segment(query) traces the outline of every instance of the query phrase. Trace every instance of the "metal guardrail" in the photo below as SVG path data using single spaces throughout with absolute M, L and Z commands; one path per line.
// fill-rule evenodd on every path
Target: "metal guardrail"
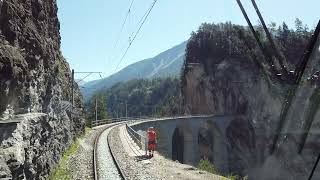
M 174 119 L 187 118 L 204 117 L 210 117 L 215 115 L 188 115 L 186 116 L 179 116 L 163 117 L 159 118 L 157 117 L 145 117 L 147 116 L 141 117 L 125 117 L 115 118 L 105 119 L 94 121 L 92 121 L 92 127 L 94 127 L 102 125 L 109 124 L 117 122 L 122 122 L 127 121 L 130 123 L 140 121 L 154 121 L 159 120 Z
M 146 117 L 120 117 L 122 118 L 117 118 L 105 119 L 94 121 L 92 121 L 92 127 L 94 127 L 102 125 L 114 123 L 118 122 L 122 122 L 126 121 L 129 122 L 133 122 L 147 120 L 154 120 L 154 118 Z
M 109 124 L 119 122 L 125 122 L 123 121 L 132 122 L 146 120 L 155 120 L 155 118 L 151 117 L 121 117 L 119 118 L 114 118 L 98 120 L 96 121 L 92 121 L 92 127 L 96 127 L 97 126 Z
M 126 129 L 128 133 L 130 136 L 139 147 L 141 149 L 145 149 L 145 144 L 142 142 L 147 142 L 147 137 L 141 134 L 140 134 L 129 126 L 128 125 L 127 123 L 126 125 Z

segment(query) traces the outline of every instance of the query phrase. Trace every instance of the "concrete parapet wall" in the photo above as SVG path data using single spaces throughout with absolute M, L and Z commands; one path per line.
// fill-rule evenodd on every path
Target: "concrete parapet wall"
M 222 174 L 226 174 L 229 172 L 228 161 L 229 163 L 228 149 L 230 147 L 226 138 L 226 130 L 233 118 L 232 116 L 192 116 L 188 117 L 169 118 L 153 120 L 136 123 L 130 126 L 136 131 L 146 131 L 150 127 L 154 127 L 157 132 L 157 151 L 168 159 L 172 159 L 174 154 L 173 150 L 177 149 L 184 152 L 177 152 L 183 154 L 183 159 L 181 156 L 180 161 L 186 164 L 197 165 L 201 158 L 210 156 L 214 164 Z M 174 133 L 178 130 L 183 140 L 183 148 L 179 147 L 172 147 L 175 146 L 180 146 L 173 143 Z M 203 148 L 202 146 L 203 143 L 199 137 L 203 130 L 207 133 L 210 140 Z M 204 150 L 208 147 L 211 147 L 209 151 Z

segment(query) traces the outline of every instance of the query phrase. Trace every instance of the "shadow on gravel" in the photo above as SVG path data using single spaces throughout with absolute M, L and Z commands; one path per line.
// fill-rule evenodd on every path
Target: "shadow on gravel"
M 141 156 L 135 156 L 135 157 L 138 162 L 141 161 L 150 159 L 149 156 L 143 155 Z

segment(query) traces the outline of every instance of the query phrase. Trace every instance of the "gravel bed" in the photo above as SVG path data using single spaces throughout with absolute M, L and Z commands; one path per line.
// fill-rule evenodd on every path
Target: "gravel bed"
M 92 130 L 88 135 L 78 141 L 80 145 L 76 153 L 77 154 L 72 155 L 69 161 L 69 166 L 71 173 L 71 178 L 77 180 L 89 180 L 93 179 L 93 151 L 94 141 L 97 134 L 98 130 Z
M 206 179 L 215 180 L 226 180 L 226 178 L 203 171 L 189 165 L 183 164 L 167 159 L 155 152 L 155 157 L 151 159 L 142 159 L 138 157 L 133 157 L 129 156 L 122 146 L 119 134 L 119 128 L 115 128 L 111 130 L 111 134 L 110 144 L 116 154 L 116 158 L 120 164 L 121 169 L 123 170 L 126 177 L 131 180 L 177 180 L 182 180 L 180 179 L 189 180 L 202 180 Z
M 148 160 L 143 160 L 140 158 L 134 157 L 130 157 L 124 149 L 121 142 L 119 134 L 119 128 L 117 127 L 110 130 L 106 130 L 100 137 L 98 148 L 98 156 L 99 162 L 98 167 L 99 179 L 121 179 L 110 155 L 107 140 L 108 133 L 111 133 L 110 144 L 113 150 L 122 170 L 123 170 L 126 177 L 130 180 L 157 180 L 180 179 L 198 179 L 200 180 L 205 179 L 220 180 L 225 178 L 208 173 L 197 169 L 191 166 L 174 162 L 163 157 L 157 153 L 155 153 L 155 158 Z M 93 151 L 94 141 L 97 134 L 104 129 L 103 127 L 96 130 L 92 130 L 86 137 L 80 140 L 80 146 L 76 154 L 72 156 L 69 161 L 69 166 L 71 171 L 72 179 L 80 180 L 93 179 Z
M 118 161 L 120 163 L 120 167 L 124 172 L 125 176 L 130 180 L 150 180 L 155 179 L 159 180 L 163 178 L 156 177 L 149 171 L 147 170 L 148 164 L 148 162 L 140 161 L 136 158 L 128 156 L 128 155 L 123 148 L 122 145 L 119 135 L 119 127 L 112 129 L 110 133 L 111 133 L 110 144 L 112 148 L 115 153 L 115 157 Z
M 77 150 L 76 154 L 72 155 L 69 160 L 69 168 L 71 172 L 71 179 L 78 180 L 91 180 L 94 178 L 93 167 L 93 151 L 94 143 L 96 135 L 104 129 L 103 127 L 100 128 L 91 130 L 88 135 L 87 135 L 83 138 L 79 140 L 80 145 L 78 150 Z
M 115 164 L 114 163 L 110 152 L 108 146 L 108 137 L 110 130 L 111 129 L 106 129 L 101 135 L 98 144 L 97 150 L 98 154 L 97 156 L 98 162 L 97 167 L 98 171 L 98 175 L 99 179 L 105 179 L 120 180 L 122 179 Z

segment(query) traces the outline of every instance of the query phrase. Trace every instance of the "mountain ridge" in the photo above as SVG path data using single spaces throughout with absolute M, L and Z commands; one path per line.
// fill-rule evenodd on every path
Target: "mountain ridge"
M 82 85 L 81 91 L 83 95 L 85 100 L 87 100 L 96 92 L 103 89 L 108 88 L 114 85 L 119 82 L 125 82 L 134 79 L 144 79 L 163 78 L 171 76 L 175 76 L 180 74 L 182 65 L 184 60 L 187 41 L 185 41 L 159 54 L 152 58 L 149 58 L 139 61 L 128 66 L 116 73 L 110 76 L 103 79 L 99 80 L 90 81 Z

